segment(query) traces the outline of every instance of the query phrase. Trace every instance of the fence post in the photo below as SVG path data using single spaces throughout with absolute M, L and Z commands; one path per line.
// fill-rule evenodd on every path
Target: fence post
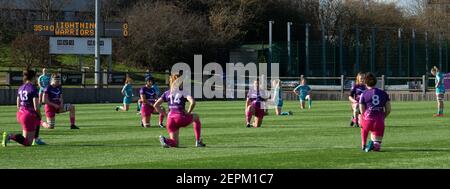
M 10 78 L 11 67 L 8 67 L 8 71 L 6 73 L 5 78 L 5 82 L 8 87 L 8 89 L 11 89 Z
M 86 79 L 86 72 L 85 68 L 81 68 L 82 75 L 82 79 L 81 88 L 85 88 L 86 81 L 85 77 Z
M 273 54 L 272 47 L 272 38 L 273 32 L 272 28 L 274 23 L 274 21 L 269 21 L 269 64 L 271 64 L 273 60 L 272 59 Z
M 391 54 L 390 54 L 392 49 L 391 48 L 392 38 L 391 40 L 392 36 L 391 35 L 388 35 L 387 39 L 386 37 L 386 43 L 387 47 L 386 48 L 386 52 L 385 57 L 386 55 L 385 64 L 385 72 L 386 76 L 387 76 L 391 75 L 389 74 L 390 70 L 389 67 Z
M 328 76 L 327 71 L 327 65 L 326 67 L 327 62 L 326 41 L 327 40 L 325 35 L 326 35 L 325 31 L 325 27 L 322 23 L 321 28 L 321 33 L 322 37 L 321 35 L 322 41 L 322 72 L 323 76 Z
M 108 71 L 109 70 L 105 69 L 103 71 L 102 81 L 103 79 L 103 85 L 107 87 L 105 88 L 108 88 Z
M 381 80 L 381 86 L 382 90 L 385 90 L 385 84 L 386 76 L 384 75 L 382 75 Z
M 343 58 L 343 38 L 344 32 L 342 27 L 340 27 L 339 30 L 339 64 L 340 62 L 339 71 L 341 75 L 345 74 L 343 72 L 343 65 L 344 67 Z
M 411 65 L 412 71 L 412 76 L 417 76 L 415 75 L 416 73 L 416 68 L 415 70 L 416 62 L 416 31 L 413 27 L 412 32 L 412 67 Z
M 376 71 L 375 70 L 376 52 L 376 36 L 377 28 L 372 28 L 371 45 L 371 53 L 370 70 L 372 72 Z
M 443 61 L 442 45 L 442 33 L 439 33 L 439 38 L 438 36 L 439 40 L 439 68 L 442 69 L 443 69 L 442 63 Z
M 400 27 L 398 30 L 398 64 L 399 72 L 399 76 L 400 76 L 404 75 L 402 73 L 402 30 Z
M 426 75 L 422 75 L 422 95 L 424 99 L 426 95 L 427 85 Z
M 425 32 L 425 60 L 426 64 L 425 73 L 428 73 L 429 63 L 429 43 L 428 36 L 428 32 Z
M 340 79 L 341 85 L 341 101 L 343 99 L 344 93 L 344 75 L 341 75 Z
M 305 72 L 304 72 L 307 77 L 309 74 L 309 26 L 311 25 L 307 24 L 306 23 L 305 30 Z
M 292 59 L 291 55 L 292 57 L 291 48 L 291 27 L 293 23 L 291 22 L 287 22 L 287 42 L 288 64 L 288 75 L 291 76 L 293 68 L 292 70 Z

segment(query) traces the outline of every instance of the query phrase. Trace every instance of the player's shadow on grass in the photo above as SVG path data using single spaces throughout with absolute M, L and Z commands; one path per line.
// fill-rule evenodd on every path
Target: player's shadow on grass
M 261 146 L 251 145 L 247 145 L 231 146 L 227 146 L 215 145 L 214 148 L 268 148 L 265 146 Z
M 387 149 L 380 151 L 383 152 L 450 152 L 450 148 L 447 149 L 443 148 L 442 149 L 436 148 L 437 149 L 429 148 L 416 148 L 418 149 L 412 148 L 394 148 L 392 149 Z
M 143 144 L 61 144 L 51 145 L 51 144 L 47 146 L 56 146 L 73 147 L 160 147 L 161 149 L 161 145 Z
M 403 128 L 418 127 L 423 127 L 420 125 L 394 125 L 390 126 L 387 126 L 386 129 L 389 128 L 389 129 L 394 128 Z

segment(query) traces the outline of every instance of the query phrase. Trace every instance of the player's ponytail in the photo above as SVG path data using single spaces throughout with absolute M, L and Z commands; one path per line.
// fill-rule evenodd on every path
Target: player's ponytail
M 169 79 L 170 87 L 170 91 L 172 92 L 178 89 L 179 89 L 179 88 L 181 84 L 181 80 L 180 78 L 179 80 L 180 76 L 179 74 L 172 74 Z

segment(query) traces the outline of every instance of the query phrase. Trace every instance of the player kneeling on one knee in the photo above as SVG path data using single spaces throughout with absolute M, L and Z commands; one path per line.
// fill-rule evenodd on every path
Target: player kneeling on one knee
M 166 148 L 171 147 L 178 147 L 179 143 L 179 129 L 187 126 L 193 123 L 193 126 L 195 135 L 196 143 L 195 142 L 196 147 L 205 147 L 205 145 L 202 141 L 201 136 L 201 123 L 198 115 L 192 112 L 196 104 L 194 98 L 189 94 L 182 90 L 181 86 L 182 80 L 178 74 L 175 74 L 170 77 L 170 89 L 167 91 L 155 102 L 154 107 L 159 113 L 166 113 L 161 107 L 162 102 L 168 102 L 169 111 L 166 124 L 169 135 L 169 138 L 166 138 L 160 135 L 160 142 L 162 146 Z M 185 109 L 185 105 L 187 101 L 190 103 L 189 107 L 187 111 Z
M 367 152 L 372 150 L 377 151 L 381 151 L 381 145 L 384 134 L 385 126 L 385 118 L 390 114 L 391 110 L 390 98 L 386 92 L 380 89 L 376 88 L 377 79 L 374 74 L 370 73 L 366 73 L 365 79 L 367 90 L 361 95 L 359 103 L 360 108 L 360 112 L 362 113 L 361 119 L 362 127 L 361 131 L 362 145 L 362 149 Z M 370 131 L 372 140 L 367 143 L 367 138 Z
M 45 110 L 46 118 L 47 122 L 42 122 L 41 124 L 44 128 L 53 129 L 55 126 L 55 118 L 56 114 L 62 113 L 69 112 L 70 118 L 70 129 L 79 129 L 75 124 L 75 106 L 71 104 L 64 104 L 63 100 L 61 82 L 60 76 L 56 74 L 52 74 L 50 85 L 44 89 L 44 96 Z
M 41 120 L 40 105 L 38 91 L 34 84 L 36 80 L 35 78 L 36 72 L 31 70 L 27 70 L 23 72 L 24 84 L 20 87 L 18 91 L 17 104 L 18 111 L 17 112 L 17 120 L 22 127 L 22 134 L 9 134 L 3 131 L 2 138 L 2 146 L 6 147 L 10 140 L 16 141 L 18 143 L 24 146 L 28 146 L 32 145 L 33 140 L 37 137 L 36 133 L 38 133 L 40 118 Z
M 156 101 L 158 97 L 158 93 L 156 89 L 153 86 L 153 77 L 149 76 L 145 77 L 146 85 L 141 88 L 140 91 L 140 95 L 141 107 L 140 112 L 141 110 L 142 123 L 142 127 L 147 128 L 151 127 L 150 126 L 150 121 L 152 113 L 155 112 L 155 108 L 153 106 Z M 161 128 L 165 128 L 162 124 L 165 115 L 165 111 L 159 111 L 160 113 L 159 121 L 159 125 Z
M 305 102 L 308 101 L 308 107 L 310 110 L 312 106 L 311 89 L 307 84 L 307 80 L 304 78 L 302 78 L 300 82 L 300 85 L 296 87 L 293 91 L 295 94 L 299 96 L 300 105 L 301 109 L 305 109 Z
M 276 106 L 275 111 L 276 115 L 281 116 L 293 115 L 291 111 L 286 112 L 282 112 L 283 102 L 282 95 L 283 91 L 281 85 L 281 81 L 278 79 L 276 79 L 272 81 L 273 97 L 271 100 L 273 101 Z
M 352 86 L 351 91 L 349 97 L 349 101 L 351 102 L 352 112 L 352 118 L 350 124 L 351 128 L 353 126 L 359 127 L 360 125 L 360 112 L 359 103 L 360 97 L 366 89 L 366 86 L 364 82 L 365 77 L 365 73 L 359 72 L 356 77 L 356 80 L 354 85 Z
M 248 94 L 247 92 L 246 107 L 246 126 L 247 128 L 251 127 L 250 123 L 253 115 L 255 116 L 255 119 L 253 123 L 253 127 L 261 127 L 262 123 L 265 113 L 264 111 L 265 107 L 264 103 L 268 98 L 266 93 L 265 90 L 260 89 L 260 83 L 259 79 L 256 79 L 253 84 L 253 88 L 249 89 Z

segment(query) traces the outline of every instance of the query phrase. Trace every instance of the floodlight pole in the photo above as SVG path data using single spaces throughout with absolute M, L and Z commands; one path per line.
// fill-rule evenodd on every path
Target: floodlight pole
M 425 75 L 427 75 L 429 66 L 429 49 L 428 51 L 429 45 L 428 32 L 429 31 L 425 32 L 425 63 L 426 61 Z
M 292 68 L 291 51 L 291 25 L 294 23 L 290 22 L 287 22 L 287 42 L 288 58 L 288 72 L 290 77 L 292 72 Z
M 100 32 L 100 19 L 101 9 L 100 0 L 95 0 L 95 45 L 95 87 L 97 88 L 101 88 L 102 81 L 101 80 L 101 70 L 100 51 L 100 42 L 99 38 Z
M 398 30 L 398 62 L 399 72 L 400 76 L 403 76 L 402 71 L 403 67 L 402 69 L 402 30 L 400 27 Z
M 272 26 L 273 28 L 274 21 L 269 21 L 269 64 L 271 64 L 273 60 L 272 58 L 273 54 L 272 49 L 272 41 L 273 31 Z
M 305 73 L 304 71 L 305 76 L 309 76 L 309 71 L 310 73 L 309 68 L 309 30 L 310 24 L 306 24 L 305 27 Z

